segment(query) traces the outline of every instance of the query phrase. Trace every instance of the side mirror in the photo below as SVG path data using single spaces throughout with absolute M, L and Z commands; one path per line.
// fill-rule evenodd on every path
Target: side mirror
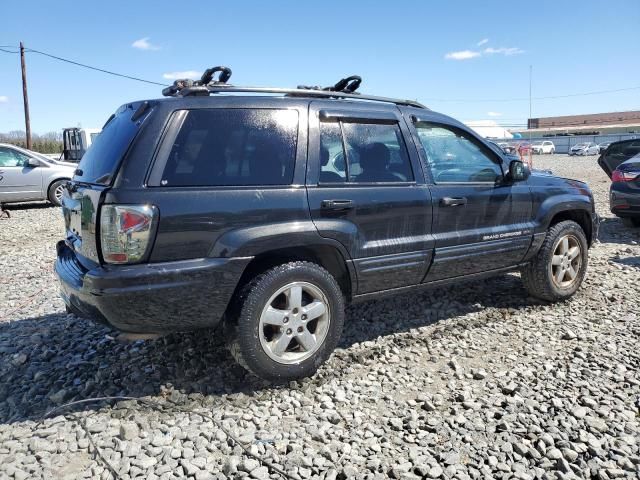
M 509 165 L 508 179 L 513 182 L 522 181 L 527 179 L 530 175 L 530 171 L 521 160 L 512 160 Z
M 29 158 L 27 162 L 27 166 L 30 167 L 38 167 L 41 165 L 39 161 L 37 159 L 33 158 Z

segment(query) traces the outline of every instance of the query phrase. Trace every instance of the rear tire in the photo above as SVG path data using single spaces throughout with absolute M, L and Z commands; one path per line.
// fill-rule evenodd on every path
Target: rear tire
M 227 345 L 232 355 L 239 364 L 257 376 L 270 381 L 281 382 L 312 376 L 321 364 L 325 362 L 337 345 L 341 335 L 344 321 L 344 300 L 339 285 L 331 274 L 318 265 L 308 262 L 297 261 L 275 267 L 261 274 L 243 288 L 231 308 L 238 318 L 229 318 L 225 325 Z
M 550 302 L 554 302 L 564 300 L 574 295 L 581 285 L 587 270 L 588 260 L 588 246 L 585 234 L 581 227 L 574 221 L 562 221 L 550 228 L 539 251 L 532 261 L 521 270 L 521 276 L 525 287 L 531 296 Z
M 68 180 L 64 179 L 62 180 L 57 180 L 51 184 L 48 190 L 48 200 L 55 206 L 61 206 L 62 195 L 63 191 L 65 185 Z

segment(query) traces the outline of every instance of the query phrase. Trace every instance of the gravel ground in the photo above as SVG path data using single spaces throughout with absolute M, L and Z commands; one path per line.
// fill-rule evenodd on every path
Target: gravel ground
M 249 456 L 216 426 L 219 422 L 251 452 L 268 460 L 295 478 L 367 478 L 372 479 L 465 478 L 638 478 L 640 474 L 640 318 L 640 230 L 627 229 L 607 211 L 608 180 L 592 158 L 534 157 L 536 167 L 551 168 L 556 174 L 588 180 L 603 218 L 599 241 L 591 250 L 589 270 L 584 286 L 571 301 L 549 306 L 528 298 L 516 273 L 485 281 L 349 307 L 342 346 L 314 378 L 277 388 L 253 378 L 235 365 L 217 335 L 180 334 L 149 342 L 120 343 L 109 330 L 65 314 L 51 270 L 55 241 L 61 237 L 63 224 L 59 210 L 41 205 L 13 206 L 11 220 L 0 220 L 0 478 L 114 478 L 102 459 L 97 458 L 94 443 L 121 478 L 171 479 L 282 478 Z M 39 423 L 41 414 L 65 402 L 114 394 L 154 400 L 167 408 L 126 401 L 76 406 Z

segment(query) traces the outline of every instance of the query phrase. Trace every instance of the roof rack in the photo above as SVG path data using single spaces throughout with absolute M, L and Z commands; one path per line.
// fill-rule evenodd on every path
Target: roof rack
M 389 103 L 426 109 L 427 107 L 416 101 L 369 95 L 364 95 L 355 92 L 362 80 L 359 76 L 352 76 L 341 79 L 334 85 L 323 88 L 316 86 L 299 86 L 295 88 L 262 87 L 242 86 L 234 86 L 226 83 L 231 75 L 231 70 L 227 67 L 218 66 L 206 70 L 200 80 L 194 81 L 187 79 L 175 81 L 173 85 L 165 88 L 162 92 L 164 96 L 186 97 L 191 96 L 207 96 L 211 94 L 232 92 L 237 93 L 259 93 L 278 94 L 295 97 L 331 98 L 362 100 Z M 215 72 L 220 72 L 218 80 L 212 80 Z

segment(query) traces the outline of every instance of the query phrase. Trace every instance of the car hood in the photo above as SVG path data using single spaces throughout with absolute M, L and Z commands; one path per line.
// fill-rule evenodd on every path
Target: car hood
M 531 169 L 531 175 L 548 176 L 554 176 L 552 170 L 548 169 Z
M 52 166 L 57 167 L 64 167 L 71 168 L 75 170 L 77 168 L 77 164 L 72 162 L 59 161 L 55 160 L 50 160 L 49 162 Z
M 538 170 L 532 170 L 531 175 L 529 178 L 529 184 L 533 186 L 572 186 L 588 187 L 587 183 L 577 180 L 553 175 L 550 171 Z

